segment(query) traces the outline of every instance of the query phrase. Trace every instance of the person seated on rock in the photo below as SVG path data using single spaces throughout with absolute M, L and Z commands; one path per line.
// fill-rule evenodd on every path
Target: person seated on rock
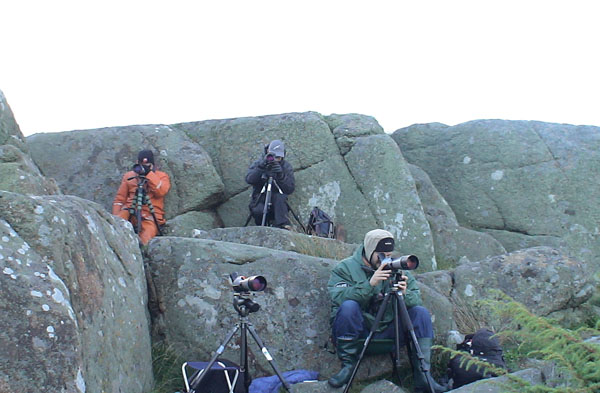
M 153 215 L 148 204 L 143 204 L 141 212 L 142 219 L 140 232 L 138 234 L 141 245 L 147 245 L 149 241 L 159 233 L 159 225 L 165 224 L 164 213 L 164 199 L 170 188 L 170 180 L 167 173 L 157 170 L 155 166 L 153 152 L 150 150 L 143 150 L 139 152 L 137 162 L 132 169 L 124 174 L 119 188 L 113 202 L 112 214 L 132 222 L 135 229 L 137 224 L 133 205 L 138 187 L 138 182 L 143 182 L 143 188 L 153 207 Z
M 249 208 L 256 225 L 262 225 L 262 221 L 267 190 L 266 184 L 271 176 L 273 180 L 271 196 L 271 205 L 267 214 L 266 221 L 271 223 L 272 226 L 285 229 L 291 229 L 288 213 L 287 196 L 292 194 L 295 188 L 295 182 L 293 169 L 290 163 L 285 160 L 285 148 L 284 143 L 280 140 L 273 140 L 265 149 L 265 156 L 251 164 L 246 174 L 245 181 L 254 187 Z
M 329 384 L 334 387 L 340 387 L 347 383 L 357 362 L 363 343 L 360 339 L 367 338 L 383 297 L 390 289 L 391 270 L 383 270 L 382 260 L 390 257 L 394 248 L 394 239 L 390 232 L 380 229 L 375 229 L 366 234 L 362 245 L 358 247 L 352 256 L 341 261 L 333 268 L 327 285 L 332 304 L 331 315 L 332 336 L 335 342 L 338 356 L 342 363 L 342 369 L 328 380 Z M 415 279 L 409 271 L 403 271 L 401 278 L 397 285 L 403 295 L 419 346 L 428 365 L 430 364 L 431 348 L 433 341 L 433 329 L 430 312 L 422 305 L 419 287 Z M 395 339 L 393 297 L 388 303 L 373 339 Z M 425 374 L 421 370 L 420 363 L 413 349 L 409 358 L 413 368 L 413 380 L 415 391 L 422 392 L 430 392 Z M 411 339 L 404 327 L 399 325 L 400 343 L 405 345 L 407 340 Z M 448 389 L 433 381 L 435 392 L 444 392 Z M 394 350 L 393 342 L 390 346 L 390 351 Z

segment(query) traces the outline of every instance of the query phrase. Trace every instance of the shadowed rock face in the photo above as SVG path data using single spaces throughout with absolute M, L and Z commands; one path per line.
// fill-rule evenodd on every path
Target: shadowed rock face
M 600 260 L 599 222 L 600 212 L 597 202 L 600 197 L 600 189 L 595 181 L 600 165 L 600 128 L 525 121 L 479 120 L 450 127 L 439 124 L 416 125 L 398 130 L 393 135 L 407 160 L 425 170 L 436 187 L 452 207 L 460 224 L 478 230 L 487 230 L 510 251 L 535 245 L 566 246 L 572 254 L 598 265 Z
M 0 355 L 0 363 L 9 365 L 5 370 L 7 388 L 3 391 L 29 391 L 33 381 L 49 391 L 85 392 L 116 391 L 147 392 L 153 384 L 152 375 L 146 285 L 144 278 L 142 261 L 131 226 L 105 212 L 103 208 L 92 202 L 69 196 L 32 197 L 0 191 L 0 276 L 0 303 L 2 310 L 0 325 L 4 333 L 0 338 L 1 345 L 4 350 Z

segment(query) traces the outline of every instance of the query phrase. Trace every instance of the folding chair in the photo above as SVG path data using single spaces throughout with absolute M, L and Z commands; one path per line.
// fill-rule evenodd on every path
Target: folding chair
M 197 380 L 201 373 L 203 373 L 205 368 L 210 362 L 185 362 L 182 366 L 182 373 L 185 385 L 185 393 L 199 393 L 204 390 L 199 390 L 200 386 L 194 386 L 195 380 Z M 239 374 L 239 368 L 235 366 L 227 366 L 223 363 L 217 360 L 211 368 L 211 371 L 223 371 L 224 379 L 226 382 L 230 393 L 234 393 L 234 391 Z M 194 370 L 188 380 L 188 374 L 187 369 L 191 369 Z M 233 380 L 231 380 L 229 372 L 234 372 Z M 204 381 L 209 382 L 206 378 Z

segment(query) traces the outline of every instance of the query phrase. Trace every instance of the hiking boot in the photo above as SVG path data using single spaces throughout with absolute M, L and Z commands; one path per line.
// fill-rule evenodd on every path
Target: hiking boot
M 342 386 L 348 382 L 351 376 L 353 370 L 358 360 L 358 352 L 359 348 L 357 339 L 350 339 L 338 338 L 336 346 L 338 357 L 342 362 L 342 367 L 340 371 L 329 379 L 328 382 L 330 386 L 337 388 Z

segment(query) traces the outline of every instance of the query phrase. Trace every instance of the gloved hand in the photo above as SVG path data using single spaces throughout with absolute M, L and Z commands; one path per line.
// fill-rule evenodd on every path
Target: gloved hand
M 282 173 L 282 169 L 280 163 L 276 161 L 271 164 L 271 166 L 270 171 L 275 174 L 280 174 Z
M 265 161 L 261 161 L 263 162 L 260 162 L 257 166 L 258 169 L 262 171 L 266 171 L 267 169 L 267 162 Z
M 132 170 L 140 176 L 144 176 L 148 174 L 150 171 L 150 167 L 147 165 L 135 164 L 132 169 Z

